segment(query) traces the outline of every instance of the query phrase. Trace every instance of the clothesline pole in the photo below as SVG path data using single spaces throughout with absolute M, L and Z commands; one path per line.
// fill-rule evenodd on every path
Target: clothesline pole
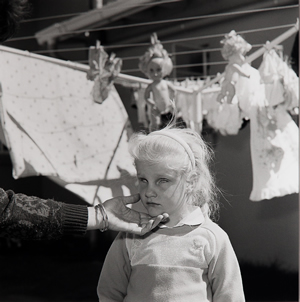
M 263 55 L 266 50 L 267 49 L 271 49 L 278 45 L 287 39 L 299 30 L 299 19 L 297 19 L 297 21 L 295 25 L 291 28 L 273 40 L 269 43 L 260 48 L 255 52 L 247 57 L 246 58 L 246 62 L 249 63 L 250 63 L 262 55 Z
M 291 28 L 282 34 L 280 35 L 269 43 L 265 45 L 257 50 L 252 54 L 250 56 L 246 57 L 246 63 L 250 63 L 256 59 L 263 55 L 266 50 L 267 49 L 271 49 L 284 41 L 299 30 L 299 19 L 297 19 L 297 21 L 295 25 Z M 225 73 L 223 71 L 223 73 L 219 75 L 204 85 L 200 88 L 199 87 L 199 92 L 203 92 L 203 90 L 220 81 L 223 77 Z

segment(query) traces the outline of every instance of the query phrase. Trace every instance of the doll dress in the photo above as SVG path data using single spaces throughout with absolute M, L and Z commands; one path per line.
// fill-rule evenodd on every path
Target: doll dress
M 205 93 L 202 94 L 202 104 L 203 108 L 204 116 L 209 126 L 211 126 L 214 130 L 218 131 L 223 135 L 236 135 L 239 131 L 242 124 L 242 118 L 241 114 L 236 97 L 234 97 L 231 104 L 225 103 L 220 104 L 217 100 L 219 94 L 219 90 L 215 92 Z

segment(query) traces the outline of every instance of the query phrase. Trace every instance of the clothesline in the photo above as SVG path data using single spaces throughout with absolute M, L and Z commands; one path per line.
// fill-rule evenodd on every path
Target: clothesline
M 270 42 L 265 44 L 265 46 L 260 48 L 256 51 L 250 55 L 246 57 L 246 63 L 250 63 L 262 55 L 267 49 L 271 49 L 278 45 L 287 39 L 298 31 L 299 31 L 299 19 L 297 19 L 297 21 L 295 25 L 291 28 Z M 219 82 L 224 76 L 224 71 L 223 73 L 207 83 L 200 88 L 199 91 L 200 92 L 209 87 L 215 83 Z
M 209 48 L 193 50 L 186 51 L 170 52 L 169 53 L 169 54 L 171 57 L 177 55 L 175 56 L 184 55 L 194 54 L 203 53 L 208 53 L 217 52 L 221 51 L 222 48 L 218 47 L 220 48 Z M 140 57 L 140 55 L 136 56 L 120 57 L 122 60 L 123 61 L 134 60 L 138 60 Z M 262 44 L 253 44 L 252 47 L 252 49 L 256 48 L 261 47 L 264 45 Z M 87 60 L 75 60 L 75 62 L 82 63 L 86 63 L 89 61 Z M 84 50 L 88 50 L 90 48 L 84 48 Z M 213 61 L 212 63 L 214 63 Z
M 182 55 L 194 54 L 199 53 L 205 53 L 203 52 L 209 53 L 217 51 L 221 51 L 221 48 L 210 48 L 212 49 L 207 48 L 207 49 L 196 50 L 179 52 L 174 52 L 168 53 L 171 57 L 175 55 L 177 56 Z M 226 61 L 218 62 L 211 61 L 208 63 L 195 63 L 191 64 L 173 65 L 173 71 L 174 69 L 190 67 L 205 66 L 218 65 L 222 65 L 227 63 Z M 141 57 L 139 56 L 133 56 L 129 57 L 119 57 L 121 58 L 123 62 L 127 60 L 137 60 Z M 122 72 L 134 72 L 141 71 L 138 69 L 125 69 L 127 70 L 122 70 Z M 254 44 L 253 43 L 252 48 L 253 49 L 264 46 L 263 45 L 263 44 Z M 74 60 L 74 62 L 81 63 L 88 63 L 88 59 L 84 60 Z M 205 76 L 200 76 L 203 77 Z
M 77 62 L 66 61 L 58 59 L 37 54 L 32 53 L 30 52 L 12 48 L 6 46 L 0 45 L 0 51 L 3 51 L 11 53 L 22 56 L 29 57 L 39 60 L 42 60 L 51 63 L 56 64 L 77 70 L 79 71 L 86 72 L 89 70 L 89 66 L 85 64 L 75 63 Z M 131 82 L 138 83 L 142 85 L 147 85 L 151 83 L 152 82 L 148 79 L 138 77 L 124 74 L 120 73 L 116 79 L 115 78 L 115 83 L 122 84 L 124 84 L 124 80 L 126 82 Z M 193 93 L 192 89 L 188 89 L 183 87 L 176 86 L 176 90 L 184 92 Z M 214 89 L 208 89 L 202 93 L 204 93 L 214 91 L 217 89 L 212 88 Z
M 2 100 L 3 125 L 13 160 L 15 176 L 20 177 L 30 176 L 30 172 L 36 175 L 57 175 L 66 188 L 77 194 L 84 196 L 92 202 L 94 195 L 95 189 L 99 184 L 104 190 L 100 192 L 104 194 L 113 186 L 107 183 L 111 180 L 118 188 L 115 192 L 111 188 L 112 193 L 120 192 L 120 179 L 123 171 L 130 174 L 131 170 L 127 170 L 127 137 L 131 134 L 131 129 L 120 138 L 128 117 L 121 100 L 115 90 L 113 92 L 117 98 L 110 98 L 98 107 L 92 102 L 85 102 L 84 98 L 90 94 L 92 83 L 87 80 L 84 73 L 74 72 L 36 60 L 30 59 L 30 57 L 58 64 L 67 64 L 77 69 L 81 68 L 86 71 L 88 66 L 46 57 L 18 50 L 9 49 L 16 53 L 15 57 L 2 51 L 1 59 L 3 70 L 2 75 L 5 93 Z M 294 193 L 294 188 L 298 189 L 298 155 L 298 137 L 299 133 L 295 122 L 293 128 L 284 126 L 288 113 L 278 120 L 284 122 L 273 125 L 266 130 L 264 111 L 258 110 L 258 104 L 264 103 L 265 97 L 263 92 L 258 98 L 259 102 L 252 110 L 250 130 L 256 140 L 251 142 L 251 156 L 254 179 L 250 199 L 255 201 L 272 198 L 271 193 L 275 192 L 276 196 Z M 183 101 L 187 99 L 193 100 L 193 113 L 200 112 L 190 120 L 196 125 L 202 125 L 202 114 L 204 107 L 199 108 L 200 104 L 197 94 L 182 96 Z M 260 77 L 251 77 L 254 83 L 249 84 L 249 91 L 254 90 L 260 81 Z M 133 78 L 125 75 L 120 75 L 117 79 L 129 83 Z M 62 75 L 57 88 L 57 81 L 50 81 L 58 74 Z M 51 97 L 56 96 L 56 101 L 43 101 L 45 97 Z M 268 135 L 275 136 L 274 145 L 270 143 Z M 112 168 L 106 180 L 106 166 Z M 18 97 L 9 95 L 9 91 L 18 92 Z M 31 95 L 30 100 L 23 99 L 21 95 Z M 139 83 L 146 80 L 134 78 L 134 82 Z M 182 104 L 189 108 L 189 101 Z M 245 102 L 253 98 L 245 96 Z M 278 148 L 282 151 L 277 158 Z M 118 146 L 119 142 L 123 142 L 122 148 Z M 39 83 L 47 83 L 46 88 Z M 260 154 L 265 154 L 262 162 Z M 121 181 L 122 188 L 127 184 Z M 272 151 L 266 153 L 266 147 Z M 125 193 L 131 190 L 128 186 Z M 8 49 L 0 46 L 0 50 Z M 99 153 L 99 148 L 105 151 Z M 271 168 L 269 163 L 275 163 Z M 253 69 L 254 74 L 259 71 Z M 102 201 L 106 199 L 101 195 Z M 260 115 L 255 115 L 257 110 Z M 33 116 L 29 120 L 27 116 Z M 279 128 L 279 124 L 284 125 Z
M 211 14 L 202 16 L 189 17 L 183 18 L 178 18 L 166 20 L 155 21 L 139 23 L 130 24 L 124 25 L 95 28 L 83 29 L 85 30 L 68 31 L 67 34 L 78 34 L 87 32 L 91 32 L 109 30 L 122 29 L 136 27 L 148 26 L 153 25 L 170 23 L 188 21 L 203 19 L 207 18 L 220 17 L 252 13 L 264 12 L 268 11 L 281 10 L 293 8 L 296 8 L 300 5 L 291 5 L 289 6 L 285 6 L 275 7 L 260 9 L 256 9 L 244 11 L 231 12 L 215 14 Z M 37 36 L 26 36 L 28 37 L 13 38 L 7 41 L 10 42 L 22 40 L 33 39 Z M 47 36 L 47 35 L 51 36 L 54 34 L 48 34 L 46 33 L 42 36 Z M 164 43 L 168 43 L 166 40 Z M 62 34 L 63 36 L 63 31 Z
M 227 33 L 220 33 L 216 34 L 206 35 L 178 39 L 168 40 L 160 40 L 160 41 L 163 45 L 175 43 L 189 42 L 191 41 L 207 39 L 225 37 L 223 36 Z M 293 26 L 293 24 L 283 24 L 285 25 L 280 25 L 255 29 L 252 29 L 240 31 L 236 32 L 241 35 L 243 34 L 254 33 L 258 32 L 275 30 L 279 29 L 286 28 Z M 81 47 L 79 48 L 64 48 L 58 49 L 44 50 L 32 51 L 33 53 L 42 54 L 51 52 L 52 53 L 59 53 L 66 52 L 89 50 L 89 47 Z M 128 47 L 132 48 L 134 47 L 149 46 L 149 42 L 145 43 L 140 43 L 124 44 L 106 45 L 102 45 L 106 50 L 112 48 L 116 49 L 119 48 L 128 48 Z M 210 49 L 204 49 L 206 50 L 201 50 L 204 51 L 210 51 Z M 214 49 L 214 51 L 216 50 L 220 50 L 218 49 Z
M 82 64 L 74 62 L 66 61 L 50 57 L 43 56 L 38 54 L 31 53 L 27 51 L 24 51 L 4 46 L 0 46 L 0 50 L 20 55 L 26 56 L 64 66 L 85 72 L 89 71 L 89 66 Z M 246 62 L 250 63 L 262 55 L 267 49 L 271 49 L 281 43 L 299 30 L 299 21 L 297 18 L 297 22 L 288 30 L 273 40 L 262 47 L 246 58 Z M 129 75 L 120 73 L 114 82 L 121 84 L 125 81 L 126 82 L 132 82 L 147 85 L 151 84 L 151 80 L 134 76 Z M 225 73 L 223 73 L 207 83 L 201 87 L 198 91 L 202 93 L 214 91 L 216 88 L 208 88 L 211 86 L 221 80 Z M 177 86 L 176 89 L 183 92 L 194 93 L 194 91 L 183 87 Z
M 197 67 L 204 66 L 222 65 L 226 65 L 228 63 L 225 61 L 217 61 L 215 62 L 198 63 L 190 64 L 174 65 L 173 68 L 173 70 L 183 68 Z M 135 69 L 126 69 L 122 71 L 128 73 L 134 72 L 138 72 L 141 70 L 137 68 Z

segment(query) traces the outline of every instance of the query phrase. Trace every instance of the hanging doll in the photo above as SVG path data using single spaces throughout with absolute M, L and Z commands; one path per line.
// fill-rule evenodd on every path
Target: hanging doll
M 157 38 L 155 32 L 151 37 L 151 45 L 144 55 L 140 57 L 139 68 L 152 82 L 146 88 L 144 97 L 146 102 L 150 109 L 150 122 L 149 131 L 152 131 L 158 128 L 163 128 L 172 119 L 174 111 L 174 103 L 175 89 L 172 83 L 164 79 L 164 77 L 170 74 L 173 68 L 172 60 L 170 58 L 167 52 Z
M 237 83 L 239 76 L 241 76 L 249 78 L 251 76 L 243 70 L 242 66 L 245 62 L 245 58 L 244 55 L 251 49 L 251 45 L 246 42 L 241 36 L 236 34 L 236 33 L 233 29 L 229 34 L 225 35 L 225 39 L 222 40 L 223 47 L 221 51 L 222 55 L 225 60 L 228 60 L 228 64 L 225 68 L 225 72 L 224 79 L 221 85 L 221 89 L 220 93 L 217 98 L 217 102 L 231 104 L 233 98 L 235 94 L 235 84 Z
M 94 81 L 94 87 L 93 85 L 92 95 L 94 102 L 101 104 L 107 98 L 115 79 L 118 75 L 121 69 L 122 64 L 122 60 L 120 58 L 116 58 L 113 52 L 109 57 L 100 44 L 97 40 L 97 47 L 90 47 L 89 52 L 89 63 L 90 69 L 87 73 L 87 78 Z

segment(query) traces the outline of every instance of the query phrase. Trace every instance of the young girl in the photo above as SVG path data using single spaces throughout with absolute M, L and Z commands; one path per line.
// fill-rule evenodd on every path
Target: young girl
M 244 297 L 241 276 L 237 259 L 227 234 L 215 223 L 210 218 L 217 213 L 216 188 L 208 166 L 211 156 L 210 150 L 199 135 L 191 129 L 177 129 L 169 127 L 153 132 L 148 135 L 140 134 L 134 134 L 130 140 L 130 151 L 134 159 L 139 185 L 141 200 L 148 213 L 154 216 L 165 212 L 169 213 L 169 220 L 144 236 L 133 235 L 126 233 L 119 233 L 108 252 L 99 280 L 98 291 L 99 301 L 159 302 L 163 301 L 200 302 L 213 301 L 244 302 Z

